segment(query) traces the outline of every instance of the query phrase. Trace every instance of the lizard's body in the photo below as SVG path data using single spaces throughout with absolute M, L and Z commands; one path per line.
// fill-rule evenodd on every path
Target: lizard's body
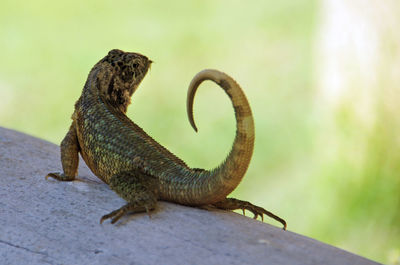
M 282 223 L 286 227 L 285 221 L 262 208 L 247 202 L 226 197 L 239 183 L 246 171 L 252 155 L 254 140 L 254 125 L 250 107 L 245 96 L 237 83 L 226 74 L 213 70 L 204 70 L 194 77 L 188 91 L 188 113 L 190 122 L 195 130 L 192 108 L 194 95 L 201 82 L 207 79 L 212 80 L 222 87 L 231 99 L 236 113 L 237 129 L 235 140 L 231 151 L 226 160 L 214 170 L 191 169 L 184 162 L 155 141 L 125 115 L 130 98 L 148 71 L 151 61 L 145 56 L 135 53 L 126 53 L 119 50 L 113 50 L 92 68 L 80 98 L 76 102 L 70 129 L 61 144 L 61 157 L 64 174 L 51 173 L 47 176 L 66 181 L 74 180 L 77 175 L 78 163 L 78 153 L 80 153 L 92 172 L 106 183 L 118 194 L 128 202 L 124 207 L 102 217 L 101 221 L 108 218 L 113 218 L 113 223 L 127 212 L 140 212 L 154 209 L 159 199 L 192 206 L 213 205 L 218 208 L 230 210 L 236 209 L 251 210 L 255 216 L 266 214 Z

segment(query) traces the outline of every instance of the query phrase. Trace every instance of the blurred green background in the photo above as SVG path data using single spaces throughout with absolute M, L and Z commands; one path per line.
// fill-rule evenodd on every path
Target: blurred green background
M 143 53 L 156 62 L 133 98 L 127 115 L 158 141 L 187 162 L 190 166 L 210 168 L 216 166 L 225 158 L 232 144 L 235 128 L 233 110 L 226 95 L 211 82 L 203 84 L 196 98 L 194 115 L 200 132 L 195 134 L 187 121 L 185 105 L 187 87 L 192 77 L 203 68 L 216 68 L 232 75 L 243 88 L 253 109 L 256 126 L 256 140 L 254 156 L 247 174 L 232 196 L 251 201 L 288 220 L 288 229 L 381 262 L 400 265 L 400 151 L 400 122 L 395 108 L 400 100 L 397 80 L 387 78 L 394 56 L 398 54 L 400 42 L 391 38 L 393 32 L 380 42 L 388 46 L 388 62 L 381 61 L 376 89 L 363 90 L 362 76 L 351 81 L 352 97 L 338 97 L 333 101 L 322 85 L 330 68 L 319 62 L 330 61 L 323 56 L 324 22 L 330 8 L 324 1 L 309 0 L 261 1 L 107 1 L 19 1 L 1 0 L 0 8 L 0 126 L 12 128 L 59 144 L 68 129 L 75 100 L 79 97 L 89 69 L 112 48 Z M 366 109 L 373 114 L 364 119 L 358 116 L 358 94 L 374 101 Z M 346 66 L 346 77 L 355 68 Z

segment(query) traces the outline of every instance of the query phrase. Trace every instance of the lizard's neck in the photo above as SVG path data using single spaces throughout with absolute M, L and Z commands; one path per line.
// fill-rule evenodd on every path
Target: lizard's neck
M 90 73 L 86 83 L 83 90 L 82 96 L 82 100 L 85 102 L 90 101 L 92 105 L 100 102 L 104 103 L 106 107 L 116 113 L 125 115 L 128 107 L 130 103 L 130 96 L 128 90 L 118 90 L 113 88 L 114 81 L 113 76 L 109 72 L 102 69 L 94 68 Z

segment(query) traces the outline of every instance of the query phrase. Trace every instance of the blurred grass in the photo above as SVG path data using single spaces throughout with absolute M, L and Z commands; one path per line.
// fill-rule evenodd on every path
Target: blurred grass
M 156 62 L 134 97 L 128 115 L 158 141 L 194 167 L 213 167 L 222 161 L 230 148 L 234 136 L 235 126 L 233 112 L 228 98 L 212 84 L 203 84 L 197 96 L 195 106 L 195 117 L 200 132 L 194 133 L 187 122 L 185 107 L 186 89 L 193 75 L 205 68 L 216 68 L 232 75 L 244 89 L 252 107 L 256 124 L 256 145 L 252 163 L 246 176 L 233 195 L 260 205 L 285 218 L 291 230 L 385 263 L 399 252 L 399 208 L 393 200 L 399 191 L 398 178 L 393 178 L 393 170 L 398 168 L 400 157 L 395 151 L 387 155 L 392 157 L 386 165 L 377 151 L 385 150 L 387 143 L 374 142 L 374 135 L 366 135 L 364 139 L 373 141 L 366 152 L 364 168 L 354 168 L 340 154 L 327 165 L 317 153 L 324 146 L 316 145 L 317 130 L 321 130 L 318 113 L 314 110 L 313 64 L 313 43 L 317 2 L 307 0 L 275 1 L 210 1 L 73 1 L 64 2 L 44 1 L 15 1 L 3 0 L 0 4 L 0 99 L 0 126 L 16 129 L 58 144 L 69 126 L 74 102 L 78 98 L 90 68 L 112 48 L 143 53 Z M 338 180 L 337 174 L 357 175 L 349 187 Z M 378 187 L 373 178 L 382 173 L 388 180 Z M 377 193 L 380 201 L 372 201 Z

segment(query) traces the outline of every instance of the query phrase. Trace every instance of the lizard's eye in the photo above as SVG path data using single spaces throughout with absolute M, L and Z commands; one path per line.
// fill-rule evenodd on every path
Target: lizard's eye
M 137 63 L 135 63 L 131 66 L 133 66 L 133 68 L 138 68 L 139 64 Z

